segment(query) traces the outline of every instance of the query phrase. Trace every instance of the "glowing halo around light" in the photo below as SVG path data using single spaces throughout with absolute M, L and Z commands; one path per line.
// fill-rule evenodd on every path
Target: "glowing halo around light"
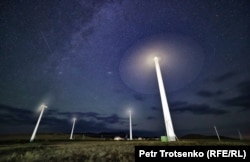
M 34 110 L 34 116 L 37 116 L 38 113 L 39 115 L 42 109 L 42 106 L 40 105 L 44 105 L 43 104 L 49 107 L 53 100 L 53 95 L 49 93 L 45 94 L 44 96 L 39 103 L 35 106 L 33 106 L 37 108 Z
M 190 38 L 178 35 L 171 34 L 165 35 L 160 35 L 154 36 L 148 39 L 143 40 L 136 44 L 127 51 L 124 55 L 120 63 L 120 74 L 123 81 L 128 87 L 138 92 L 145 94 L 154 94 L 159 92 L 154 64 L 154 58 L 157 57 L 159 61 L 161 67 L 163 79 L 167 92 L 171 91 L 175 91 L 180 89 L 184 87 L 188 84 L 195 80 L 200 73 L 203 66 L 204 60 L 204 55 L 202 50 L 197 43 Z

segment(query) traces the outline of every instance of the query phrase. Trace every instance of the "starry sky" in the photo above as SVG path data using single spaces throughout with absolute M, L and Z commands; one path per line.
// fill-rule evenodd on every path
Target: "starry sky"
M 214 126 L 216 126 L 220 135 L 238 137 L 238 129 L 244 137 L 250 137 L 250 45 L 250 3 L 246 0 L 188 0 L 144 0 L 119 0 L 115 1 L 77 0 L 9 1 L 5 0 L 0 2 L 0 126 L 2 134 L 9 134 L 22 133 L 31 134 L 33 130 L 39 115 L 38 107 L 43 103 L 48 106 L 43 115 L 39 128 L 37 133 L 70 133 L 72 124 L 72 118 L 77 117 L 75 131 L 80 133 L 89 132 L 114 132 L 118 131 L 129 132 L 129 117 L 128 110 L 132 110 L 133 134 L 139 136 L 159 136 L 166 134 L 161 103 L 153 59 L 153 55 L 157 55 L 160 59 L 160 64 L 173 124 L 177 138 L 187 134 L 194 134 L 215 135 Z

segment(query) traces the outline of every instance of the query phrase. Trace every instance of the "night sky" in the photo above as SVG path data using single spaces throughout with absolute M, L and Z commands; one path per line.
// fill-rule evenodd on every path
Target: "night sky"
M 78 0 L 11 1 L 5 0 L 0 2 L 0 122 L 1 134 L 32 133 L 39 115 L 38 107 L 43 103 L 48 106 L 43 115 L 39 128 L 37 133 L 70 133 L 72 125 L 72 118 L 77 117 L 75 132 L 81 133 L 90 132 L 111 132 L 122 131 L 129 134 L 129 117 L 128 110 L 132 110 L 133 136 L 159 136 L 166 134 L 162 109 L 153 58 L 156 54 L 160 59 L 160 64 L 173 124 L 177 138 L 187 134 L 194 134 L 215 135 L 214 126 L 216 126 L 220 135 L 238 137 L 238 129 L 244 137 L 250 137 L 250 18 L 250 3 L 246 0 L 223 0 L 219 1 L 211 0 L 156 0 L 122 0 L 112 1 Z

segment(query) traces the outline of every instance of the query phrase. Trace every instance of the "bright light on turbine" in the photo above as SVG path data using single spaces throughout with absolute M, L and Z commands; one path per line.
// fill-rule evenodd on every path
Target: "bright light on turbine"
M 161 71 L 163 79 L 167 81 L 165 85 L 164 85 L 168 92 L 172 92 L 184 88 L 188 84 L 195 80 L 199 75 L 203 66 L 204 60 L 204 55 L 202 50 L 197 43 L 188 37 L 174 34 L 163 34 L 157 35 L 144 40 L 142 40 L 127 50 L 122 59 L 121 60 L 119 70 L 120 70 L 121 78 L 128 87 L 140 93 L 147 94 L 155 94 L 159 93 L 157 82 L 155 75 L 154 64 L 155 56 L 157 56 L 158 60 L 161 64 Z

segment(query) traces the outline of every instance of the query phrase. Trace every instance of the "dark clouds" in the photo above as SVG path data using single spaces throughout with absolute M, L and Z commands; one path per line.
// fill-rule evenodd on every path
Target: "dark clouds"
M 140 101 L 142 102 L 146 100 L 146 97 L 142 95 L 138 94 L 134 94 L 133 97 L 134 95 L 135 100 Z
M 97 117 L 95 118 L 101 121 L 101 122 L 105 122 L 113 124 L 115 123 L 122 124 L 124 123 L 124 118 L 119 117 L 117 114 L 113 114 L 107 117 Z
M 0 120 L 4 123 L 18 123 L 20 122 L 24 124 L 31 124 L 34 119 L 32 116 L 33 115 L 31 111 L 24 109 L 11 107 L 11 106 L 0 104 L 1 111 L 0 112 Z
M 58 114 L 68 118 L 71 118 L 77 115 L 77 116 L 81 115 L 80 116 L 84 117 L 88 116 L 86 117 L 97 117 L 98 115 L 98 113 L 94 112 L 59 112 Z
M 241 108 L 241 110 L 245 111 L 250 110 L 250 81 L 248 80 L 249 81 L 244 81 L 238 84 L 237 85 L 238 91 L 238 95 L 235 97 L 223 100 L 222 102 L 225 106 L 232 107 L 236 107 Z
M 174 114 L 177 113 L 191 113 L 195 115 L 210 115 L 208 114 L 215 115 L 222 115 L 228 113 L 228 111 L 221 109 L 213 107 L 208 104 L 198 104 L 190 103 L 183 101 L 177 101 L 169 104 L 170 110 L 170 112 Z M 159 108 L 154 106 L 152 106 L 151 109 L 155 111 L 162 111 L 162 109 L 160 106 Z M 155 119 L 151 116 L 150 116 L 146 118 L 150 120 Z
M 77 122 L 78 128 L 75 130 L 81 130 L 92 131 L 105 130 L 109 130 L 107 126 L 107 125 L 112 124 L 119 124 L 124 125 L 128 124 L 128 119 L 120 117 L 116 114 L 113 114 L 109 116 L 102 116 L 99 114 L 95 112 L 59 112 L 55 110 L 50 110 L 45 109 L 41 122 L 40 127 L 46 128 L 46 132 L 49 132 L 53 130 L 66 132 L 70 129 L 71 125 L 71 119 L 74 117 L 79 117 L 77 118 Z M 24 109 L 20 108 L 16 108 L 0 104 L 0 110 L 1 108 L 0 116 L 0 120 L 2 125 L 7 122 L 10 124 L 17 124 L 22 123 L 22 125 L 26 125 L 27 128 L 27 126 L 32 130 L 34 126 L 37 121 L 39 114 L 34 114 L 34 112 Z M 136 124 L 133 125 L 136 126 Z
M 214 81 L 218 83 L 225 81 L 235 76 L 237 76 L 237 73 L 233 72 L 229 72 L 227 73 L 226 73 L 222 75 L 215 78 Z
M 207 98 L 211 97 L 214 97 L 219 96 L 223 94 L 223 91 L 221 91 L 211 92 L 206 90 L 202 90 L 198 92 L 197 95 L 203 97 L 209 97 Z
M 153 116 L 149 116 L 145 119 L 150 120 L 155 120 L 157 118 Z
M 226 110 L 222 110 L 217 108 L 214 108 L 209 105 L 203 104 L 189 104 L 191 105 L 180 106 L 182 107 L 174 108 L 173 107 L 172 112 L 177 112 L 179 113 L 188 112 L 198 115 L 206 115 L 210 114 L 217 115 L 222 115 L 228 112 Z
M 156 111 L 161 111 L 161 107 L 152 106 L 151 108 L 150 106 L 151 110 Z

